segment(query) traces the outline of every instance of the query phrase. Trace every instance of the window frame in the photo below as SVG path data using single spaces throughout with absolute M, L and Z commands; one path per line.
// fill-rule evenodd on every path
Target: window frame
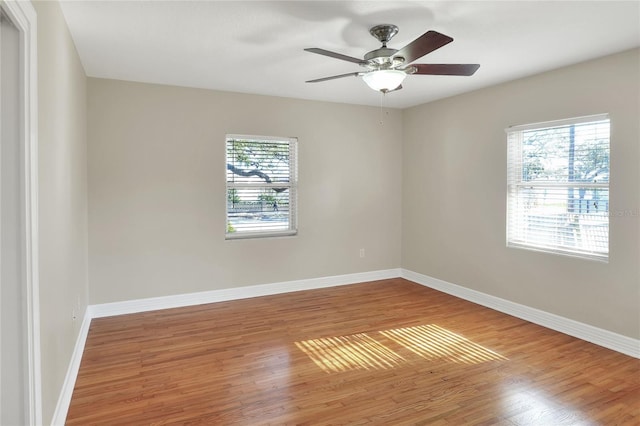
M 236 134 L 226 134 L 225 140 L 225 240 L 235 240 L 294 236 L 298 234 L 297 219 L 298 167 L 298 139 L 295 137 L 288 137 L 253 135 Z M 242 231 L 228 232 L 228 227 L 230 221 L 228 195 L 230 189 L 253 188 L 272 188 L 275 187 L 280 188 L 285 187 L 289 190 L 288 229 L 278 230 Z M 234 183 L 228 181 L 228 171 L 227 167 L 228 161 L 228 143 L 234 140 L 240 140 L 267 144 L 270 142 L 287 143 L 289 150 L 289 182 L 279 182 Z
M 535 130 L 546 130 L 574 125 L 581 125 L 603 121 L 608 121 L 611 127 L 611 119 L 608 113 L 551 121 L 512 126 L 505 129 L 507 136 L 507 191 L 506 234 L 506 247 L 515 248 L 574 257 L 608 263 L 610 252 L 610 215 L 608 207 L 602 216 L 606 216 L 607 248 L 606 252 L 578 248 L 570 249 L 565 246 L 537 244 L 515 236 L 522 231 L 522 227 L 514 229 L 518 221 L 523 221 L 522 216 L 518 215 L 516 204 L 518 200 L 518 191 L 519 187 L 552 189 L 573 188 L 581 188 L 595 190 L 606 189 L 610 200 L 610 178 L 606 183 L 569 181 L 565 182 L 555 181 L 540 182 L 523 180 L 523 171 L 524 162 L 522 155 L 523 132 Z M 609 160 L 608 165 L 610 171 L 611 159 L 611 128 L 609 126 L 608 145 Z

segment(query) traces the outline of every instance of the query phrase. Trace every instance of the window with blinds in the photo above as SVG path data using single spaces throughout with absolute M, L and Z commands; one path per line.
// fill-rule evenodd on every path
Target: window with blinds
M 508 139 L 507 246 L 537 250 L 607 261 L 609 249 L 609 205 L 610 121 L 607 114 L 550 122 L 506 128 Z
M 297 170 L 297 139 L 259 136 L 226 135 L 226 239 L 292 235 L 297 234 L 296 217 Z

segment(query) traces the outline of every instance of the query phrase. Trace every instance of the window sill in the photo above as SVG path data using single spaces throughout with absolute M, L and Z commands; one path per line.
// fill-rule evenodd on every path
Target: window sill
M 225 234 L 225 240 L 229 241 L 236 240 L 255 239 L 268 238 L 291 237 L 297 235 L 297 230 L 286 230 L 288 231 L 283 231 L 264 233 L 237 233 Z
M 609 263 L 609 254 L 593 253 L 577 252 L 566 250 L 562 250 L 560 249 L 515 242 L 509 241 L 511 242 L 507 242 L 507 247 L 550 254 L 570 257 L 587 260 L 596 261 L 603 263 Z

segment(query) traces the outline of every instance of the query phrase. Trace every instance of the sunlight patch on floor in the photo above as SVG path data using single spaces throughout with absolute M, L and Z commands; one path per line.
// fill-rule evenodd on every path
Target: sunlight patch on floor
M 323 338 L 295 342 L 296 346 L 306 354 L 319 367 L 327 372 L 340 372 L 361 369 L 386 369 L 394 367 L 404 361 L 402 357 L 365 333 L 355 335 Z
M 501 360 L 506 360 L 507 358 L 468 339 L 436 325 L 432 324 L 383 331 L 379 333 L 421 357 L 430 360 L 437 359 L 455 363 L 474 364 L 490 361 Z
M 360 333 L 352 335 L 321 338 L 295 342 L 296 346 L 303 352 L 319 367 L 327 373 L 364 369 L 371 370 L 389 369 L 410 361 L 367 333 Z M 476 364 L 484 362 L 500 360 L 508 360 L 504 356 L 473 342 L 466 338 L 436 325 L 431 324 L 412 327 L 378 331 L 380 336 L 389 340 L 423 359 L 465 364 Z

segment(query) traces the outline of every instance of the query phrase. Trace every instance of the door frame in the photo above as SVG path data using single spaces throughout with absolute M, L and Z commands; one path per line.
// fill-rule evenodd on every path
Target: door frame
M 26 356 L 28 381 L 26 385 L 28 393 L 28 422 L 33 425 L 42 424 L 42 398 L 40 332 L 39 284 L 38 267 L 38 188 L 37 85 L 37 15 L 30 1 L 10 0 L 0 0 L 0 6 L 18 30 L 20 34 L 20 76 L 21 80 L 20 95 L 23 104 L 20 113 L 20 142 L 24 160 L 21 171 L 23 181 L 20 190 L 23 201 L 23 239 L 22 264 L 24 268 L 23 284 L 25 291 L 27 352 Z

